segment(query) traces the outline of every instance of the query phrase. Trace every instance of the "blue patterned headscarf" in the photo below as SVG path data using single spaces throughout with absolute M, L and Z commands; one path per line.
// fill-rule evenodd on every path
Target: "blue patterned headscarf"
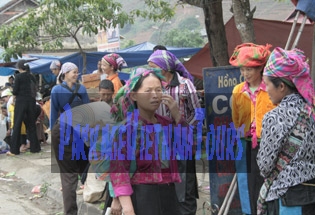
M 175 55 L 170 52 L 166 50 L 156 50 L 156 51 L 152 53 L 148 60 L 148 62 L 152 62 L 158 66 L 163 70 L 170 72 L 174 72 L 177 71 L 181 76 L 190 79 L 193 83 L 193 78 L 191 74 L 189 73 L 185 67 Z

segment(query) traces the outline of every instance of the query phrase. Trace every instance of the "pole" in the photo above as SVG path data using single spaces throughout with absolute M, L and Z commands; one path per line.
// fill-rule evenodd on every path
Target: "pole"
M 305 14 L 301 25 L 299 29 L 298 33 L 294 42 L 291 49 L 294 49 L 297 45 L 299 40 L 304 28 L 307 18 L 307 17 Z
M 227 193 L 222 204 L 218 213 L 218 215 L 223 215 L 223 214 L 226 210 L 227 207 L 229 209 L 231 202 L 232 201 L 228 201 L 232 198 L 233 199 L 234 194 L 236 193 L 232 191 L 235 190 L 237 186 L 237 185 L 236 181 L 237 177 L 236 173 L 235 173 L 232 181 L 229 188 Z
M 297 11 L 293 24 L 291 28 L 291 30 L 286 44 L 285 49 L 286 50 L 287 50 L 291 41 L 293 34 L 293 33 L 295 29 L 298 18 L 300 14 L 300 11 Z

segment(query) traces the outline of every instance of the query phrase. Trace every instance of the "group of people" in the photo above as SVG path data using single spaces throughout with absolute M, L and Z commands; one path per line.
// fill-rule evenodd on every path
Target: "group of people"
M 78 183 L 78 176 L 85 172 L 90 162 L 86 159 L 72 159 L 78 147 L 74 147 L 73 135 L 61 137 L 62 114 L 71 111 L 78 114 L 81 107 L 82 117 L 72 119 L 71 132 L 76 133 L 75 124 L 95 126 L 107 123 L 129 127 L 136 135 L 136 144 L 135 159 L 111 160 L 109 166 L 109 192 L 112 198 L 111 213 L 115 215 L 169 215 L 196 215 L 198 194 L 194 154 L 192 159 L 165 160 L 161 156 L 161 142 L 166 136 L 165 131 L 158 131 L 156 125 L 166 126 L 173 125 L 195 129 L 198 122 L 196 110 L 201 108 L 192 76 L 176 56 L 162 46 L 158 46 L 147 60 L 148 66 L 134 69 L 123 86 L 117 72 L 127 65 L 122 57 L 115 53 L 106 55 L 100 60 L 97 73 L 106 74 L 99 85 L 100 101 L 90 102 L 87 90 L 78 80 L 79 72 L 75 64 L 68 62 L 62 63 L 54 61 L 50 67 L 58 79 L 50 94 L 50 124 L 52 143 L 60 173 L 63 194 L 64 214 L 77 214 L 76 191 Z M 239 67 L 244 81 L 234 87 L 232 94 L 232 120 L 236 128 L 244 126 L 244 135 L 239 137 L 246 152 L 241 161 L 236 163 L 238 187 L 243 214 L 304 214 L 312 214 L 315 208 L 315 95 L 308 64 L 303 52 L 299 49 L 285 50 L 277 46 L 271 51 L 271 44 L 259 45 L 251 43 L 245 43 L 236 47 L 230 59 L 230 64 Z M 19 65 L 20 74 L 16 76 L 13 92 L 18 104 L 14 110 L 14 122 L 10 154 L 19 154 L 19 135 L 13 135 L 21 132 L 21 125 L 24 120 L 30 144 L 30 152 L 40 152 L 40 146 L 33 125 L 35 118 L 34 110 L 36 103 L 32 87 L 34 80 L 31 75 L 27 63 Z M 153 146 L 146 152 L 153 156 L 157 155 L 158 159 L 146 160 L 142 159 L 146 144 Z M 89 158 L 89 144 L 83 144 L 83 157 Z M 143 126 L 154 129 L 143 139 Z M 114 137 L 127 141 L 131 137 L 117 133 Z M 174 140 L 175 136 L 168 136 L 170 143 Z M 63 141 L 63 152 L 59 149 Z M 239 171 L 245 167 L 246 171 Z M 127 153 L 126 149 L 121 153 Z
M 310 69 L 303 51 L 297 49 L 287 50 L 277 47 L 271 52 L 271 45 L 258 45 L 250 43 L 245 43 L 236 47 L 230 59 L 231 65 L 239 67 L 245 81 L 235 86 L 232 95 L 232 117 L 235 127 L 245 126 L 244 135 L 240 137 L 246 155 L 240 162 L 236 162 L 239 195 L 241 203 L 242 213 L 247 214 L 270 215 L 313 214 L 315 209 L 315 131 L 315 98 L 313 82 L 310 76 Z
M 10 156 L 18 155 L 22 152 L 28 150 L 32 153 L 37 153 L 41 151 L 41 143 L 46 143 L 46 137 L 44 133 L 43 124 L 41 103 L 39 103 L 41 99 L 37 92 L 37 83 L 35 77 L 31 73 L 27 61 L 23 60 L 19 60 L 16 66 L 18 70 L 18 74 L 16 74 L 15 79 L 10 77 L 11 82 L 10 86 L 1 93 L 1 98 L 5 105 L 3 108 L 5 110 L 7 127 L 6 139 L 10 147 L 6 154 Z

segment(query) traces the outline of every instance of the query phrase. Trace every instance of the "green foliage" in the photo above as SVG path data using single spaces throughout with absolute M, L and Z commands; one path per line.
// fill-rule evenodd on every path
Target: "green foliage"
M 24 51 L 39 47 L 45 50 L 61 49 L 63 46 L 62 42 L 64 38 L 73 38 L 76 42 L 81 52 L 83 52 L 77 36 L 80 34 L 92 36 L 97 34 L 99 29 L 106 29 L 110 27 L 115 27 L 118 25 L 122 28 L 127 24 L 133 24 L 136 17 L 138 16 L 156 21 L 161 19 L 167 20 L 174 16 L 176 6 L 172 6 L 168 1 L 156 0 L 145 0 L 145 7 L 139 9 L 135 9 L 128 12 L 123 11 L 121 3 L 114 0 L 42 0 L 39 7 L 35 10 L 30 10 L 26 17 L 19 19 L 8 25 L 4 25 L 0 27 L 0 44 L 5 50 L 2 57 L 7 63 L 13 57 L 21 56 Z
M 205 42 L 201 35 L 199 31 L 190 31 L 186 29 L 182 29 L 178 28 L 179 29 L 174 29 L 170 31 L 165 34 L 162 41 L 165 46 L 180 47 L 200 47 L 204 45 L 206 43 Z
M 136 45 L 135 41 L 131 40 L 126 40 L 128 41 L 122 41 L 121 43 L 121 47 L 119 48 L 123 49 L 128 48 L 128 47 Z
M 189 17 L 185 19 L 180 22 L 178 27 L 182 29 L 194 30 L 199 29 L 201 28 L 201 24 L 200 23 L 196 18 L 192 17 Z

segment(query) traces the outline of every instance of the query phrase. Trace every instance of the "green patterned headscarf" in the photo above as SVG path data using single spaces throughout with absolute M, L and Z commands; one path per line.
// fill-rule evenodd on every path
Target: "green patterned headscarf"
M 148 69 L 144 68 L 135 68 L 131 73 L 130 78 L 126 83 L 117 93 L 114 99 L 112 109 L 111 107 L 111 112 L 114 118 L 117 122 L 119 122 L 127 118 L 126 117 L 128 112 L 133 112 L 135 108 L 135 104 L 130 97 L 130 94 L 134 89 L 139 80 L 143 77 L 147 77 L 150 73 L 154 73 L 161 81 L 162 83 L 162 87 L 165 83 L 161 80 L 165 79 L 161 72 L 163 70 L 159 69 L 153 68 Z

